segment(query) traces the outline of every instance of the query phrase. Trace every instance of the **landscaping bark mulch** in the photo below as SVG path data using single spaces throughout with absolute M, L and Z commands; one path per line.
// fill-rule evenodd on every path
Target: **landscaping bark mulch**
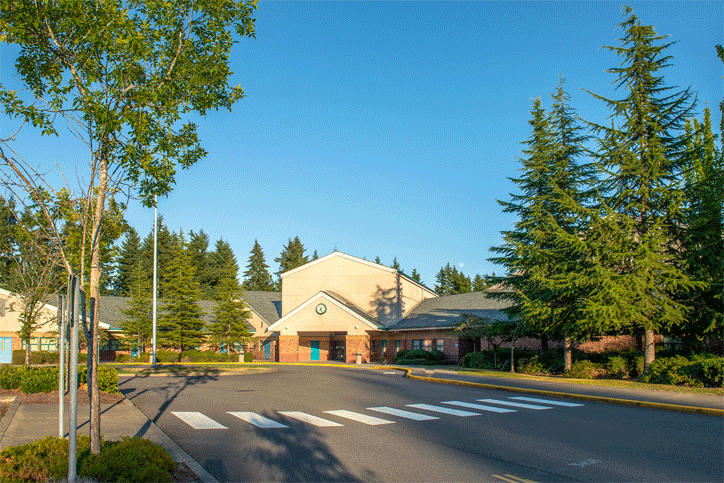
M 58 389 L 47 393 L 35 393 L 27 394 L 23 393 L 18 390 L 0 389 L 0 397 L 7 396 L 15 396 L 19 398 L 19 404 L 59 404 L 59 399 Z M 125 397 L 121 394 L 112 394 L 100 392 L 99 397 L 101 404 L 113 404 L 122 401 Z M 78 389 L 78 404 L 82 405 L 89 404 L 89 401 L 87 388 L 83 387 Z M 70 403 L 70 397 L 66 394 L 65 399 L 66 403 Z

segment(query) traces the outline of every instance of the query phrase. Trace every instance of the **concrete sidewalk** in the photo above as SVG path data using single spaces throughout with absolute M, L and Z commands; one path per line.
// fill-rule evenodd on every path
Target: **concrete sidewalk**
M 562 378 L 552 378 L 544 380 L 530 379 L 523 377 L 514 377 L 474 375 L 462 375 L 453 370 L 436 368 L 432 369 L 404 366 L 385 366 L 385 368 L 410 369 L 410 376 L 439 379 L 446 381 L 490 385 L 505 389 L 536 393 L 554 392 L 564 394 L 574 398 L 579 396 L 583 399 L 589 397 L 602 398 L 612 403 L 620 401 L 638 402 L 637 406 L 646 407 L 656 407 L 661 404 L 686 408 L 724 411 L 724 396 L 704 394 L 686 393 L 663 390 L 606 386 L 593 383 L 589 385 L 574 383 Z M 606 381 L 600 381 L 603 385 Z
M 205 483 L 217 483 L 216 479 L 174 442 L 128 399 L 124 399 L 116 404 L 101 404 L 101 428 L 103 440 L 119 440 L 126 436 L 147 439 L 165 448 L 176 463 L 183 463 Z M 55 404 L 20 404 L 16 397 L 0 424 L 0 450 L 10 446 L 22 445 L 50 436 L 57 437 L 59 430 L 59 406 Z M 89 416 L 88 405 L 78 405 L 78 436 L 89 433 Z M 69 409 L 66 404 L 66 437 L 68 425 Z

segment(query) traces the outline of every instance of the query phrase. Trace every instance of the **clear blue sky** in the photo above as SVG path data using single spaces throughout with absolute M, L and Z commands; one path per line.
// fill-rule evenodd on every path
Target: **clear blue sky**
M 316 249 L 321 257 L 335 249 L 372 260 L 378 255 L 389 266 L 395 256 L 408 274 L 416 267 L 425 283 L 433 287 L 435 273 L 449 261 L 471 276 L 503 270 L 487 261 L 490 247 L 501 243 L 500 231 L 510 229 L 516 218 L 502 213 L 496 199 L 507 200 L 515 187 L 507 178 L 517 174 L 521 144 L 528 136 L 531 101 L 540 95 L 546 108 L 561 73 L 574 106 L 582 118 L 601 123 L 609 115 L 604 105 L 581 89 L 616 98 L 626 94 L 613 92 L 614 75 L 604 72 L 621 61 L 601 45 L 619 45 L 622 2 L 583 1 L 575 2 L 284 2 L 259 0 L 256 39 L 243 39 L 232 51 L 232 85 L 241 84 L 247 95 L 230 112 L 217 112 L 196 120 L 208 157 L 177 176 L 177 186 L 167 199 L 159 200 L 159 210 L 171 230 L 206 230 L 212 242 L 221 237 L 230 242 L 243 269 L 255 239 L 259 240 L 273 272 L 279 268 L 273 261 L 289 238 L 299 236 L 310 255 Z M 640 19 L 677 43 L 667 52 L 674 56 L 673 66 L 665 70 L 667 83 L 698 90 L 698 113 L 708 104 L 718 127 L 723 71 L 713 45 L 724 42 L 722 1 L 648 2 L 629 2 Z M 75 151 L 70 136 L 41 140 L 25 132 L 13 147 L 50 171 L 58 161 L 70 182 L 74 180 L 73 158 L 84 174 L 83 150 Z M 144 236 L 151 230 L 153 211 L 132 201 L 125 217 Z M 15 51 L 2 44 L 0 63 L 3 84 L 9 81 Z

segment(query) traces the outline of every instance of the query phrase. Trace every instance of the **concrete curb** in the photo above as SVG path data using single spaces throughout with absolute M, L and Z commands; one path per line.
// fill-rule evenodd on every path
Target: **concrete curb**
M 608 397 L 578 394 L 527 388 L 513 387 L 446 379 L 423 376 L 419 376 L 412 374 L 412 369 L 396 367 L 397 370 L 406 371 L 405 377 L 415 380 L 480 388 L 496 390 L 502 390 L 523 393 L 544 395 L 556 397 L 607 403 L 665 410 L 708 415 L 724 417 L 724 409 L 710 408 L 653 402 L 632 400 Z
M 191 471 L 195 473 L 198 478 L 205 483 L 220 483 L 167 435 L 128 399 L 126 398 L 123 403 L 129 406 L 129 410 L 136 413 L 137 417 L 141 418 L 148 421 L 149 427 L 145 435 L 148 439 L 164 447 L 171 455 L 174 461 L 178 463 L 183 463 L 187 465 Z
M 7 430 L 19 406 L 19 398 L 15 397 L 12 402 L 7 412 L 3 418 L 0 424 L 0 444 L 1 444 Z

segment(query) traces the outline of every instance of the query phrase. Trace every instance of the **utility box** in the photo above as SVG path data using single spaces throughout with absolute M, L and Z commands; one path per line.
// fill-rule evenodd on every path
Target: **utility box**
M 361 364 L 362 362 L 362 356 L 361 352 L 357 352 L 356 355 L 356 364 Z

